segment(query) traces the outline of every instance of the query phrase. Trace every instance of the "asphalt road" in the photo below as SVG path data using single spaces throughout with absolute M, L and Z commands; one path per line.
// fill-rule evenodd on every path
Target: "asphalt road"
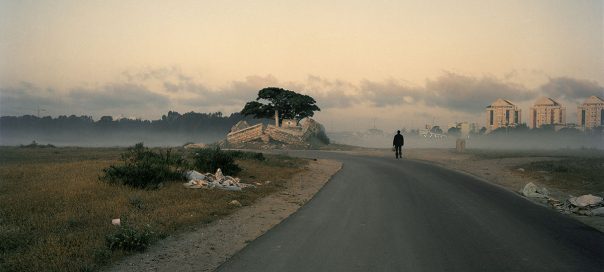
M 217 271 L 600 271 L 604 271 L 604 234 L 569 217 L 528 201 L 514 193 L 464 174 L 421 162 L 374 157 L 365 157 L 328 153 L 301 152 L 297 155 L 336 158 L 344 163 L 343 169 L 310 201 L 297 212 L 253 242 L 220 267 Z

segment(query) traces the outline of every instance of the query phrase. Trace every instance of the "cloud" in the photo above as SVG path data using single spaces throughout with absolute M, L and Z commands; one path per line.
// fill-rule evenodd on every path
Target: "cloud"
M 391 79 L 383 82 L 377 82 L 366 80 L 361 81 L 360 86 L 363 99 L 376 107 L 393 106 L 408 104 L 412 101 L 420 100 L 421 94 L 421 88 L 414 88 L 403 85 L 397 81 Z
M 550 78 L 548 82 L 540 87 L 540 90 L 543 94 L 553 98 L 557 98 L 571 100 L 581 100 L 593 95 L 600 96 L 604 96 L 604 87 L 600 86 L 597 82 L 566 77 L 557 77 L 555 78 Z
M 106 84 L 95 87 L 81 87 L 65 90 L 43 89 L 30 82 L 22 82 L 14 86 L 0 86 L 0 114 L 18 115 L 35 113 L 38 106 L 49 109 L 49 114 L 68 114 L 105 115 L 128 114 L 132 116 L 157 116 L 167 110 L 208 112 L 213 111 L 234 112 L 240 110 L 245 103 L 256 98 L 258 90 L 271 86 L 281 87 L 313 96 L 322 110 L 337 109 L 341 112 L 354 109 L 361 105 L 365 108 L 374 108 L 388 111 L 391 107 L 404 107 L 408 109 L 435 112 L 447 112 L 451 116 L 474 116 L 484 111 L 485 106 L 500 97 L 521 104 L 542 95 L 563 99 L 582 99 L 592 95 L 604 95 L 604 88 L 595 82 L 565 77 L 549 78 L 548 82 L 535 88 L 528 88 L 507 80 L 518 75 L 515 71 L 500 78 L 489 76 L 478 77 L 446 72 L 433 79 L 428 79 L 423 86 L 412 85 L 402 81 L 391 79 L 381 81 L 363 80 L 356 83 L 335 79 L 327 79 L 311 74 L 303 81 L 283 81 L 270 74 L 265 76 L 253 75 L 240 80 L 234 80 L 221 87 L 210 87 L 203 82 L 183 72 L 177 66 L 168 68 L 148 69 L 135 73 L 124 72 L 121 81 Z
M 349 82 L 340 80 L 330 80 L 313 75 L 309 75 L 305 82 L 300 83 L 298 88 L 304 90 L 305 94 L 312 96 L 317 101 L 317 105 L 321 108 L 346 108 L 358 103 L 362 100 L 358 97 L 359 91 L 359 87 Z
M 72 89 L 67 95 L 66 99 L 74 105 L 94 111 L 105 110 L 115 110 L 134 109 L 143 110 L 150 109 L 165 108 L 170 105 L 170 101 L 166 96 L 152 92 L 142 85 L 129 83 L 117 83 L 105 85 L 97 89 Z
M 488 76 L 484 76 L 479 78 L 447 72 L 434 80 L 427 80 L 422 100 L 428 105 L 436 106 L 456 111 L 470 113 L 476 113 L 484 111 L 485 107 L 498 98 L 505 98 L 515 102 L 520 102 L 535 98 L 537 94 L 534 92 L 520 85 L 503 81 L 494 77 Z
M 192 97 L 178 99 L 178 102 L 188 106 L 201 107 L 208 107 L 233 106 L 238 105 L 241 109 L 245 103 L 256 98 L 257 91 L 268 86 L 280 86 L 280 82 L 272 75 L 268 75 L 266 76 L 248 76 L 245 80 L 237 81 L 233 81 L 226 86 L 217 90 L 213 90 L 202 84 L 191 81 L 186 85 L 185 90 L 191 93 Z
M 88 115 L 93 114 L 104 115 L 125 114 L 137 115 L 143 112 L 155 111 L 159 109 L 168 109 L 170 105 L 170 99 L 163 95 L 152 92 L 144 86 L 130 83 L 123 83 L 107 84 L 97 88 L 75 88 L 65 92 L 61 92 L 51 89 L 42 89 L 31 83 L 22 83 L 15 87 L 0 87 L 0 114 L 5 115 L 33 114 L 39 107 L 45 110 L 44 114 L 81 114 Z
M 21 82 L 15 86 L 0 86 L 0 114 L 5 115 L 37 114 L 38 109 L 41 109 L 44 114 L 48 109 L 64 108 L 64 104 L 60 96 L 55 90 L 50 88 L 44 89 L 40 88 L 34 84 L 29 82 Z
M 171 78 L 186 79 L 190 79 L 190 77 L 186 76 L 181 70 L 179 66 L 172 66 L 170 67 L 145 68 L 135 72 L 127 71 L 122 72 L 122 76 L 129 82 L 137 82 L 151 80 L 165 80 Z

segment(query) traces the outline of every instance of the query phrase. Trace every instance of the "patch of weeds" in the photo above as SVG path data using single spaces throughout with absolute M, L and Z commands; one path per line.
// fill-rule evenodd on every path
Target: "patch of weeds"
M 602 173 L 604 173 L 604 158 L 573 158 L 571 159 L 566 159 L 550 161 L 541 161 L 533 162 L 518 166 L 526 169 L 525 175 L 541 179 L 546 179 L 545 174 L 552 180 L 544 180 L 545 185 L 560 189 L 569 190 L 574 193 L 591 193 L 604 191 L 604 185 L 601 181 Z
M 141 228 L 136 228 L 127 223 L 123 223 L 114 233 L 106 236 L 106 244 L 109 250 L 141 251 L 143 251 L 149 246 L 152 241 L 154 233 L 151 229 L 150 225 L 146 225 Z
M 298 158 L 294 158 L 284 155 L 272 155 L 267 158 L 267 160 L 263 163 L 269 166 L 280 167 L 293 168 L 297 168 L 301 166 L 308 164 L 308 160 Z
M 6 252 L 10 251 L 15 250 L 30 243 L 32 237 L 25 232 L 20 230 L 18 227 L 5 225 L 0 225 L 0 254 Z
M 236 159 L 247 159 L 261 161 L 265 161 L 266 159 L 263 153 L 257 152 L 252 152 L 233 150 L 229 150 L 231 151 L 225 151 L 225 153 L 231 156 Z
M 129 148 L 127 152 L 122 155 L 122 165 L 113 165 L 103 170 L 104 175 L 98 178 L 113 183 L 118 183 L 138 188 L 156 188 L 161 187 L 162 183 L 171 180 L 182 180 L 184 171 L 185 162 L 181 156 L 172 154 L 171 149 L 166 150 L 165 155 L 161 152 L 155 152 L 144 146 L 141 142 Z
M 234 175 L 238 173 L 242 170 L 235 162 L 233 156 L 229 153 L 223 151 L 218 147 L 214 148 L 208 148 L 198 149 L 196 153 L 194 165 L 197 171 L 214 173 L 219 167 L 224 175 Z
M 93 256 L 95 263 L 103 265 L 108 264 L 111 259 L 112 255 L 112 251 L 106 248 L 99 248 L 101 249 L 96 249 L 93 254 Z
M 145 208 L 144 202 L 143 201 L 140 197 L 136 196 L 134 196 L 129 198 L 129 204 L 136 208 L 136 209 L 140 210 L 144 210 Z
M 75 218 L 69 218 L 66 223 L 65 228 L 68 230 L 74 230 L 83 227 L 84 225 L 82 222 Z

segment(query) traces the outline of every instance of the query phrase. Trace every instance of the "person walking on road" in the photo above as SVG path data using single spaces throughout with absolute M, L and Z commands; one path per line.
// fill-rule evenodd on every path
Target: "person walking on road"
M 393 145 L 395 149 L 395 153 L 396 159 L 402 158 L 402 147 L 404 144 L 404 138 L 402 134 L 401 135 L 400 130 L 398 130 L 396 135 L 394 137 L 393 141 Z

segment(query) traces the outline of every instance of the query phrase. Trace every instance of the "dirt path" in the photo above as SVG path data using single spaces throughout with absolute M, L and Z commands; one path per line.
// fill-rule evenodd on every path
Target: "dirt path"
M 329 160 L 310 161 L 305 171 L 295 176 L 290 180 L 286 182 L 286 189 L 264 198 L 250 206 L 244 207 L 230 215 L 200 228 L 195 231 L 167 238 L 159 242 L 143 253 L 128 257 L 110 268 L 106 271 L 212 271 L 231 256 L 243 248 L 249 242 L 260 236 L 294 212 L 315 195 L 323 186 L 342 166 L 340 162 Z

